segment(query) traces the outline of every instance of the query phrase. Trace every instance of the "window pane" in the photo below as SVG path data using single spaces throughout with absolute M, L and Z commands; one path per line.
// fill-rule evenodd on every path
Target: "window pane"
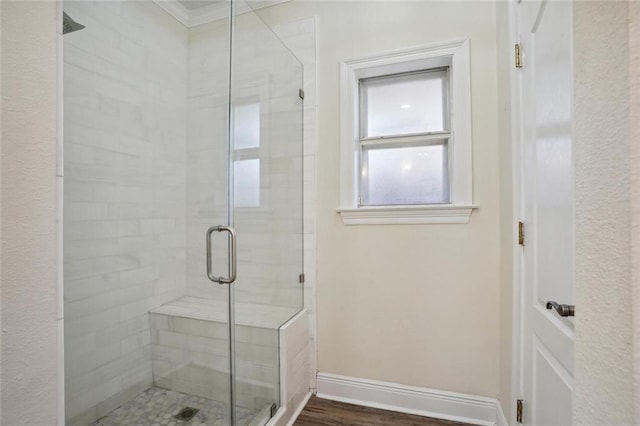
M 363 153 L 362 184 L 363 205 L 392 205 L 449 203 L 449 197 L 448 185 L 447 148 L 446 141 L 441 145 L 436 145 L 412 147 L 365 149 Z
M 260 159 L 252 159 L 250 160 L 234 161 L 234 207 L 258 207 L 260 204 Z
M 237 105 L 234 109 L 234 149 L 242 149 L 259 147 L 260 143 L 260 107 L 258 103 L 252 103 L 254 104 Z
M 361 118 L 364 122 L 362 127 L 363 137 L 370 137 L 419 133 L 448 130 L 446 104 L 448 78 L 446 71 L 441 71 L 393 77 L 365 79 L 361 81 L 362 93 L 362 113 Z

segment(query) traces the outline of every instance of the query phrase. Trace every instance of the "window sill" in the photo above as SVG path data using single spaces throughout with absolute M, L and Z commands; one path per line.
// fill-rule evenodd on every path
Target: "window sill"
M 478 205 L 461 205 L 446 204 L 442 205 L 414 206 L 391 206 L 348 208 L 338 208 L 337 211 L 340 214 L 345 225 L 369 225 L 392 224 L 461 224 L 468 223 L 473 209 L 477 209 Z

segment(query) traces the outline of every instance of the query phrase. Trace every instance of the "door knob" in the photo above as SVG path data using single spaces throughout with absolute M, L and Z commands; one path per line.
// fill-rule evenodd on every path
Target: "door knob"
M 548 301 L 546 304 L 546 308 L 550 310 L 554 308 L 561 317 L 571 317 L 575 316 L 575 305 L 559 304 L 554 301 Z

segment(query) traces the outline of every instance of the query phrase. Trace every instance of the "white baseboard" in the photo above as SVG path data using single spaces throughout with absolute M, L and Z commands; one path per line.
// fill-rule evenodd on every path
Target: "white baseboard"
M 324 373 L 317 373 L 317 397 L 388 410 L 486 426 L 502 425 L 507 426 L 506 422 L 502 424 L 503 415 L 499 402 L 495 399 L 465 394 L 396 384 Z

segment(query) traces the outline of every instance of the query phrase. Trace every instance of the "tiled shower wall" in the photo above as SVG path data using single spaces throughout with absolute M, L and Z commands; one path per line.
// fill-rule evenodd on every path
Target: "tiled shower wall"
M 188 220 L 187 235 L 187 272 L 188 294 L 194 296 L 227 300 L 228 287 L 211 283 L 203 272 L 203 266 L 206 260 L 204 251 L 205 233 L 210 226 L 228 223 L 228 153 L 227 148 L 228 128 L 229 72 L 229 19 L 225 19 L 190 28 L 189 33 L 188 78 L 188 121 L 187 216 Z M 226 275 L 226 257 L 218 254 L 226 252 L 226 235 L 216 233 L 213 237 L 214 244 L 213 269 L 215 275 Z
M 64 2 L 64 9 L 74 19 L 86 26 L 84 30 L 64 35 L 64 260 L 64 289 L 66 416 L 73 423 L 86 424 L 152 384 L 148 309 L 185 294 L 186 234 L 187 42 L 187 29 L 151 2 Z
M 238 14 L 235 22 L 232 96 L 234 105 L 259 104 L 259 148 L 234 154 L 236 159 L 260 158 L 259 205 L 234 208 L 234 226 L 238 234 L 238 278 L 234 286 L 236 301 L 294 308 L 294 312 L 302 308 L 302 287 L 297 278 L 303 272 L 302 257 L 302 104 L 297 91 L 302 88 L 302 66 L 293 55 L 255 14 Z M 228 151 L 226 146 L 228 55 L 220 48 L 228 42 L 228 22 L 218 21 L 190 29 L 189 70 L 188 224 L 188 267 L 187 288 L 190 296 L 213 298 L 226 298 L 226 289 L 208 281 L 202 270 L 205 259 L 202 247 L 206 229 L 211 225 L 227 223 L 226 181 Z M 214 256 L 216 275 L 226 273 L 225 256 Z M 225 242 L 226 237 L 214 235 L 214 241 Z M 246 128 L 249 123 L 239 122 L 235 128 Z M 219 245 L 217 250 L 225 252 L 227 248 Z

